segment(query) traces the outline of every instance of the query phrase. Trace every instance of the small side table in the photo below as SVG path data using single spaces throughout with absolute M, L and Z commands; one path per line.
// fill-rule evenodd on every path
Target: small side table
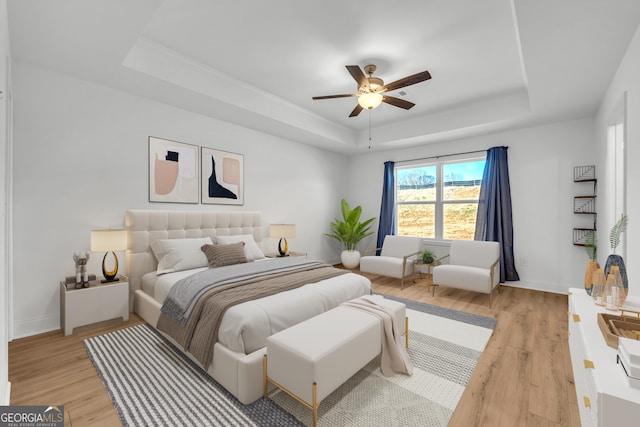
M 425 263 L 420 260 L 416 260 L 413 264 L 414 268 L 414 277 L 413 282 L 419 285 L 417 281 L 415 276 L 416 272 L 419 274 L 419 278 L 421 281 L 424 277 L 423 276 L 422 268 L 425 267 L 427 268 L 426 278 L 428 282 L 421 286 L 429 286 L 429 287 L 433 286 L 432 277 L 432 268 L 441 264 L 439 260 L 435 260 L 431 263 Z
M 127 276 L 119 276 L 120 281 L 103 283 L 98 280 L 90 288 L 72 289 L 67 289 L 64 281 L 60 281 L 60 324 L 65 336 L 72 335 L 74 328 L 120 317 L 126 322 L 129 318 L 129 285 Z

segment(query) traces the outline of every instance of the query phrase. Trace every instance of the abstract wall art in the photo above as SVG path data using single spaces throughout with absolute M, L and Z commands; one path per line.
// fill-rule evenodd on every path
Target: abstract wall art
M 244 184 L 243 179 L 244 175 L 243 156 L 244 155 L 201 147 L 201 165 L 202 177 L 201 181 L 202 195 L 201 200 L 203 204 L 219 204 L 240 205 L 244 205 Z
M 199 171 L 198 146 L 149 136 L 149 202 L 198 203 L 199 187 Z

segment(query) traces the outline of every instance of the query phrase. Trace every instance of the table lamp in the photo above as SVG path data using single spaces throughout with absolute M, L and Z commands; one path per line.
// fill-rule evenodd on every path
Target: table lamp
M 91 250 L 94 252 L 105 252 L 102 264 L 102 271 L 105 279 L 101 281 L 102 283 L 118 281 L 117 273 L 118 271 L 118 259 L 114 251 L 127 250 L 127 232 L 123 229 L 114 230 L 112 229 L 107 230 L 91 230 Z M 107 270 L 106 262 L 109 251 L 113 254 L 115 262 L 114 268 L 110 271 Z
M 287 237 L 291 238 L 296 237 L 296 228 L 295 224 L 271 224 L 269 232 L 270 237 L 275 238 L 280 238 L 278 246 L 279 256 L 281 257 L 288 256 L 287 252 L 288 250 L 288 244 L 286 239 Z

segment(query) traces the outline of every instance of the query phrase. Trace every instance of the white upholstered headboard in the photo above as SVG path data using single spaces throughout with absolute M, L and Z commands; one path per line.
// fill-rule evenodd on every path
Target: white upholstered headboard
M 261 245 L 263 234 L 260 212 L 226 212 L 204 211 L 170 211 L 148 210 L 127 210 L 125 220 L 127 230 L 128 246 L 126 257 L 126 273 L 129 279 L 130 303 L 133 303 L 133 293 L 141 287 L 141 277 L 148 272 L 156 270 L 157 262 L 151 250 L 151 243 L 158 239 L 210 237 L 231 235 L 252 234 L 256 242 Z

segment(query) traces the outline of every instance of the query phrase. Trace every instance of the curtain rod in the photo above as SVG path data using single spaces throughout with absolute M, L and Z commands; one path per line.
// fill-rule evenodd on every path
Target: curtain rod
M 486 150 L 477 150 L 473 151 L 463 152 L 460 153 L 446 154 L 435 156 L 420 158 L 404 160 L 395 162 L 396 164 L 410 162 L 419 161 L 424 160 L 437 159 L 445 157 L 449 157 L 470 154 L 481 153 L 485 153 L 488 151 Z M 503 146 L 504 148 L 508 148 L 508 146 Z

